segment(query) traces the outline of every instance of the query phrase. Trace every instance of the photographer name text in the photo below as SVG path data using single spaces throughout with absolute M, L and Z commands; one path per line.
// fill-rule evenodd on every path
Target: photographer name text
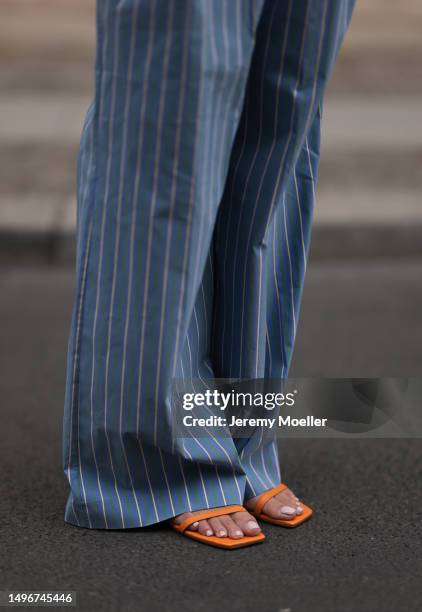
M 212 415 L 205 418 L 200 418 L 189 415 L 183 416 L 183 426 L 188 427 L 262 427 L 271 429 L 275 427 L 325 427 L 328 420 L 327 418 L 316 418 L 310 415 L 302 418 L 296 418 L 289 416 L 267 417 L 245 417 L 245 418 L 233 416 L 229 419 L 222 416 L 218 416 Z

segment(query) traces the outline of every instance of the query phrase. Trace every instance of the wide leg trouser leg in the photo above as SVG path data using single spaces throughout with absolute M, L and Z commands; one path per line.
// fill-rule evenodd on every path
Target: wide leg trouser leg
M 77 289 L 69 344 L 64 425 L 64 468 L 71 488 L 66 510 L 65 520 L 85 527 L 120 528 L 147 525 L 189 510 L 242 502 L 246 479 L 233 440 L 183 441 L 173 445 L 170 406 L 170 387 L 192 318 L 207 259 L 235 132 L 238 125 L 253 45 L 252 5 L 242 0 L 98 0 L 97 19 L 96 94 L 84 127 L 79 163 Z
M 215 236 L 217 291 L 212 353 L 215 372 L 219 377 L 252 378 L 285 378 L 289 368 L 298 318 L 310 234 L 319 148 L 320 109 L 326 84 L 350 18 L 354 2 L 345 0 L 315 2 L 311 0 L 266 2 L 259 25 L 246 93 L 246 101 L 233 149 Z M 237 441 L 242 463 L 247 476 L 246 498 L 256 495 L 280 481 L 274 436 L 258 431 L 248 440 Z

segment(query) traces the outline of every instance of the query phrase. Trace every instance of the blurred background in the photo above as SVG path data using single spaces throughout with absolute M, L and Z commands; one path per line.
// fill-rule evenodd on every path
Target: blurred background
M 293 370 L 293 374 L 380 374 L 420 372 L 422 337 L 422 80 L 422 4 L 421 0 L 358 0 L 353 20 L 333 76 L 325 102 L 320 177 L 309 268 Z M 74 234 L 76 213 L 75 190 L 76 157 L 83 118 L 93 92 L 95 37 L 95 0 L 0 0 L 0 277 L 4 315 L 14 328 L 16 302 L 30 300 L 44 304 L 47 287 L 55 301 L 55 315 L 61 317 L 60 358 L 63 365 L 65 339 L 73 293 Z M 21 278 L 22 285 L 12 291 L 7 286 Z M 47 312 L 41 309 L 39 324 L 42 329 Z
M 422 32 L 422 1 L 415 0 L 358 0 L 353 22 L 334 75 L 325 104 L 322 158 L 312 257 L 366 257 L 422 254 Z M 82 121 L 92 93 L 95 36 L 93 0 L 0 0 L 0 68 L 1 88 L 0 111 L 0 220 L 1 254 L 16 257 L 29 253 L 31 257 L 47 261 L 72 261 L 73 232 L 75 223 L 75 160 Z
M 177 539 L 153 530 L 137 534 L 88 532 L 63 525 L 66 486 L 61 467 L 61 429 L 67 342 L 74 287 L 75 174 L 79 135 L 93 89 L 95 31 L 94 0 L 0 0 L 0 525 L 2 532 L 1 589 L 67 588 L 83 590 L 87 604 L 80 609 L 140 610 L 140 600 L 146 609 L 220 610 L 223 601 L 227 610 L 309 610 L 318 611 L 421 610 L 422 602 L 417 546 L 421 503 L 414 485 L 421 480 L 421 440 L 309 441 L 288 440 L 283 447 L 283 470 L 299 495 L 318 510 L 314 525 L 289 537 L 275 529 L 247 567 L 209 551 L 181 545 Z M 356 10 L 326 98 L 323 125 L 322 156 L 313 238 L 291 375 L 337 377 L 422 376 L 422 0 L 357 0 Z M 257 586 L 264 578 L 266 607 Z M 206 554 L 207 575 L 197 576 Z

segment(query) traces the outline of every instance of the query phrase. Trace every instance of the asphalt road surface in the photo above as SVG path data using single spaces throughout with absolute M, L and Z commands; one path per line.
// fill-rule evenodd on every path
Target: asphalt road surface
M 73 274 L 69 268 L 1 268 L 0 273 L 0 385 L 1 389 L 0 468 L 0 525 L 1 529 L 0 590 L 72 590 L 78 592 L 78 609 L 85 610 L 295 612 L 415 612 L 422 609 L 421 566 L 421 440 L 286 440 L 281 450 L 283 477 L 315 511 L 314 519 L 294 531 L 265 526 L 266 543 L 239 551 L 221 551 L 186 540 L 162 526 L 151 529 L 107 532 L 79 529 L 63 523 L 66 484 L 61 469 L 61 423 L 67 335 L 73 288 Z M 292 376 L 417 376 L 421 374 L 422 261 L 310 263 Z

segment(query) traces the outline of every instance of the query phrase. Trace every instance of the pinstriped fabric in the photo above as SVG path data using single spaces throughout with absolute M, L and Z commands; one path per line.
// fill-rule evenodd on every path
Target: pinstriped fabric
M 201 385 L 212 377 L 286 378 L 294 342 L 309 241 L 319 153 L 320 110 L 325 84 L 349 21 L 353 3 L 348 0 L 165 0 L 98 0 L 97 15 L 96 93 L 83 128 L 78 169 L 77 288 L 69 343 L 64 426 L 64 468 L 71 488 L 64 518 L 71 523 L 93 528 L 129 528 L 155 523 L 186 511 L 239 503 L 281 481 L 276 446 L 269 434 L 259 429 L 247 440 L 215 437 L 173 439 L 170 394 L 174 378 L 194 379 Z

